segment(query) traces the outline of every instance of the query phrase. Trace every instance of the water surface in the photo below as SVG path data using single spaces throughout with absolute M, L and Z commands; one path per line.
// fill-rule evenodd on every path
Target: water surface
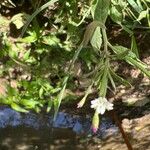
M 79 149 L 79 150 L 85 148 L 84 143 L 88 144 L 87 141 L 94 136 L 99 137 L 97 138 L 104 139 L 107 135 L 118 132 L 115 126 L 109 118 L 102 118 L 100 127 L 97 135 L 93 135 L 91 131 L 91 116 L 84 117 L 65 113 L 59 112 L 55 122 L 53 122 L 53 117 L 48 114 L 41 114 L 31 113 L 23 114 L 15 111 L 10 108 L 4 107 L 0 107 L 0 150 L 50 150 L 57 149 L 67 150 L 75 149 L 73 150 Z M 81 144 L 83 142 L 84 144 Z

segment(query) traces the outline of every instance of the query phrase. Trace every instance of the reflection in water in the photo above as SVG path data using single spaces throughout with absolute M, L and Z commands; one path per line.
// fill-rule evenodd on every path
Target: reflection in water
M 79 148 L 79 136 L 82 137 L 86 137 L 87 135 L 91 135 L 92 137 L 91 126 L 91 118 L 89 117 L 83 117 L 72 115 L 66 113 L 60 112 L 57 117 L 55 122 L 54 123 L 52 122 L 53 118 L 52 116 L 48 115 L 39 114 L 31 113 L 23 114 L 15 111 L 9 108 L 4 107 L 0 107 L 0 150 L 46 150 L 61 149 L 68 150 L 75 149 L 83 149 L 81 147 Z M 97 135 L 99 137 L 104 138 L 109 134 L 113 132 L 116 133 L 117 129 L 112 123 L 110 119 L 103 118 L 102 121 L 102 125 L 101 123 L 100 129 Z

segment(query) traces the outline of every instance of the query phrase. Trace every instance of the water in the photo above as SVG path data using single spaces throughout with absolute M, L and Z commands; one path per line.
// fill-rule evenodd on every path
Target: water
M 90 138 L 94 136 L 93 135 L 91 131 L 91 117 L 89 116 L 85 117 L 59 112 L 55 122 L 53 124 L 53 117 L 47 114 L 39 114 L 31 113 L 23 114 L 6 107 L 0 107 L 0 150 L 50 150 L 57 149 L 67 150 L 75 149 L 73 150 L 80 149 L 84 149 L 84 146 L 79 142 L 84 141 L 88 141 L 86 140 Z M 97 137 L 101 139 L 107 137 L 107 135 L 117 132 L 117 128 L 115 126 L 109 118 L 102 118 L 100 128 L 96 136 Z

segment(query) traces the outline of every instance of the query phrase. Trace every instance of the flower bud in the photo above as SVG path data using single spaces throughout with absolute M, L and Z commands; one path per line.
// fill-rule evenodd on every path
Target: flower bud
M 92 120 L 92 130 L 95 134 L 97 132 L 99 125 L 99 115 L 96 111 L 95 113 Z
M 77 108 L 81 108 L 84 104 L 85 103 L 86 97 L 83 97 L 77 105 Z

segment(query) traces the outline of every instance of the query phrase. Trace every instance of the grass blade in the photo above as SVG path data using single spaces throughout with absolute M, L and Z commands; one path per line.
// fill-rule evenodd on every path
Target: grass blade
M 22 30 L 21 37 L 23 37 L 24 33 L 25 33 L 27 28 L 34 18 L 35 16 L 48 7 L 52 5 L 56 2 L 60 0 L 52 0 L 46 3 L 42 6 L 40 7 L 31 15 L 27 21 L 27 22 L 23 28 Z
M 63 85 L 61 90 L 58 96 L 58 98 L 55 103 L 54 106 L 55 111 L 54 116 L 54 120 L 53 118 L 54 122 L 57 116 L 60 105 L 62 100 L 64 96 L 65 91 L 69 77 L 70 76 L 66 76 L 63 82 Z

